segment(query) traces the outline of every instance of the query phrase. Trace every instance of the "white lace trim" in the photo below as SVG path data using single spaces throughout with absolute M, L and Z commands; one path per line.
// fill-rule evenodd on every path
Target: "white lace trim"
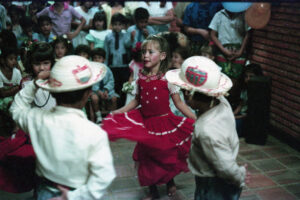
M 185 139 L 180 142 L 181 143 L 176 143 L 176 146 L 180 146 L 184 144 L 184 143 L 189 141 L 192 136 L 192 132 L 191 135 Z
M 149 134 L 156 135 L 164 135 L 168 134 L 173 133 L 176 131 L 177 131 L 178 128 L 181 127 L 186 119 L 187 118 L 182 118 L 181 122 L 177 125 L 177 127 L 172 130 L 168 131 L 160 132 L 156 132 L 148 131 Z

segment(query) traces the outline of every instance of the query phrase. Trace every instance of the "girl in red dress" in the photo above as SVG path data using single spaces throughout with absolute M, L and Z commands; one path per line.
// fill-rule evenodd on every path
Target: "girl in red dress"
M 173 179 L 179 173 L 188 171 L 186 160 L 190 146 L 190 141 L 193 130 L 193 124 L 196 117 L 187 106 L 180 98 L 179 93 L 179 87 L 169 84 L 165 78 L 165 74 L 168 68 L 169 56 L 169 50 L 168 43 L 163 37 L 152 35 L 145 40 L 142 45 L 142 58 L 144 63 L 144 67 L 139 74 L 137 82 L 137 96 L 130 103 L 108 115 L 103 121 L 102 128 L 106 130 L 110 139 L 115 140 L 120 138 L 124 138 L 138 142 L 133 153 L 133 159 L 138 163 L 138 177 L 141 186 L 149 186 L 150 194 L 145 199 L 149 200 L 159 198 L 159 194 L 156 185 L 163 184 L 167 184 L 167 191 L 169 196 L 175 194 L 176 190 L 176 186 Z M 169 96 L 171 95 L 175 105 L 186 117 L 175 116 L 171 111 L 169 105 Z

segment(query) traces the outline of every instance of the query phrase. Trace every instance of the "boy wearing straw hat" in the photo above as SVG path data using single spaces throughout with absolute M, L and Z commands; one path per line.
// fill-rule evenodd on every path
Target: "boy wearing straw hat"
M 187 104 L 192 108 L 198 111 L 198 118 L 196 122 L 188 162 L 190 170 L 195 176 L 196 183 L 195 200 L 205 199 L 218 200 L 223 199 L 229 200 L 238 199 L 241 193 L 242 187 L 250 181 L 250 176 L 246 170 L 246 166 L 238 166 L 236 159 L 239 148 L 239 142 L 235 127 L 235 119 L 230 105 L 224 96 L 232 86 L 231 80 L 224 74 L 220 72 L 220 68 L 211 60 L 205 57 L 199 56 L 194 56 L 185 60 L 180 69 L 168 71 L 166 75 L 167 80 L 171 83 L 177 85 L 185 90 L 185 96 Z
M 39 74 L 35 81 L 29 84 L 17 94 L 10 110 L 14 119 L 23 130 L 29 133 L 33 147 L 37 157 L 36 168 L 37 179 L 36 195 L 38 200 L 51 199 L 98 199 L 102 197 L 107 187 L 115 177 L 115 171 L 113 165 L 113 160 L 106 133 L 97 125 L 89 121 L 81 109 L 83 108 L 86 103 L 91 92 L 91 86 L 101 80 L 105 76 L 106 70 L 100 63 L 91 62 L 80 56 L 75 56 L 71 55 L 63 58 L 55 64 L 51 71 L 51 73 L 44 71 Z M 30 105 L 34 99 L 38 87 L 48 90 L 56 99 L 58 105 L 49 111 L 33 108 Z

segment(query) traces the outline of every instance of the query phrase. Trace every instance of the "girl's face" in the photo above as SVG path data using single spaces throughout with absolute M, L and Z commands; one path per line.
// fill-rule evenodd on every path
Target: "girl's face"
M 184 61 L 182 57 L 179 53 L 175 52 L 173 52 L 172 57 L 172 67 L 174 67 L 178 69 L 182 67 L 181 66 L 183 62 Z
M 144 67 L 149 68 L 155 69 L 159 69 L 161 61 L 165 59 L 166 58 L 166 54 L 165 52 L 161 52 L 159 48 L 157 48 L 158 44 L 155 44 L 150 42 L 146 44 L 142 50 L 142 59 L 144 63 Z
M 95 21 L 94 24 L 96 30 L 103 30 L 104 22 L 105 21 Z
M 256 75 L 252 72 L 246 72 L 245 75 L 245 83 L 247 84 L 250 79 L 254 76 Z
M 57 43 L 55 46 L 55 52 L 56 58 L 61 58 L 66 55 L 67 51 L 67 49 L 63 43 Z
M 6 62 L 6 66 L 11 69 L 14 69 L 12 68 L 16 67 L 17 63 L 17 56 L 13 54 L 11 54 L 7 56 L 5 60 Z
M 38 62 L 40 61 L 35 62 L 32 64 L 34 75 L 37 76 L 40 72 L 45 71 L 50 71 L 51 65 L 51 61 L 49 60 L 45 60 L 43 61 L 42 61 Z

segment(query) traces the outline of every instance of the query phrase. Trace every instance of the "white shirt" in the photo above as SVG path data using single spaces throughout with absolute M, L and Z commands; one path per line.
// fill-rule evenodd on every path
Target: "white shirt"
M 31 108 L 31 104 L 35 96 L 37 89 L 35 85 L 31 82 L 15 96 L 15 99 L 10 109 L 13 118 L 24 131 L 29 133 L 33 147 L 37 157 L 36 168 L 37 175 L 44 177 L 56 183 L 68 186 L 77 189 L 68 193 L 68 200 L 83 199 L 90 200 L 98 199 L 102 197 L 107 187 L 116 176 L 113 164 L 112 156 L 106 132 L 97 125 L 89 121 L 81 110 L 67 107 L 57 106 L 49 111 L 36 108 Z
M 227 44 L 242 44 L 244 38 L 247 32 L 251 29 L 247 24 L 245 21 L 244 17 L 244 13 L 237 13 L 236 16 L 231 19 L 225 9 L 223 9 L 215 14 L 209 26 L 209 28 L 217 32 L 218 32 L 218 38 L 222 45 Z
M 16 68 L 13 68 L 12 76 L 10 80 L 2 73 L 1 68 L 0 71 L 0 88 L 2 88 L 6 86 L 13 86 L 20 85 L 20 83 L 22 78 L 20 70 Z
M 239 149 L 239 141 L 236 130 L 234 116 L 230 105 L 226 99 L 223 96 L 219 98 L 220 103 L 200 116 L 196 121 L 195 126 L 190 153 L 188 160 L 188 166 L 192 173 L 200 177 L 217 177 L 225 179 L 230 183 L 241 187 L 245 185 L 244 181 L 246 172 L 245 167 L 237 165 L 236 159 Z

